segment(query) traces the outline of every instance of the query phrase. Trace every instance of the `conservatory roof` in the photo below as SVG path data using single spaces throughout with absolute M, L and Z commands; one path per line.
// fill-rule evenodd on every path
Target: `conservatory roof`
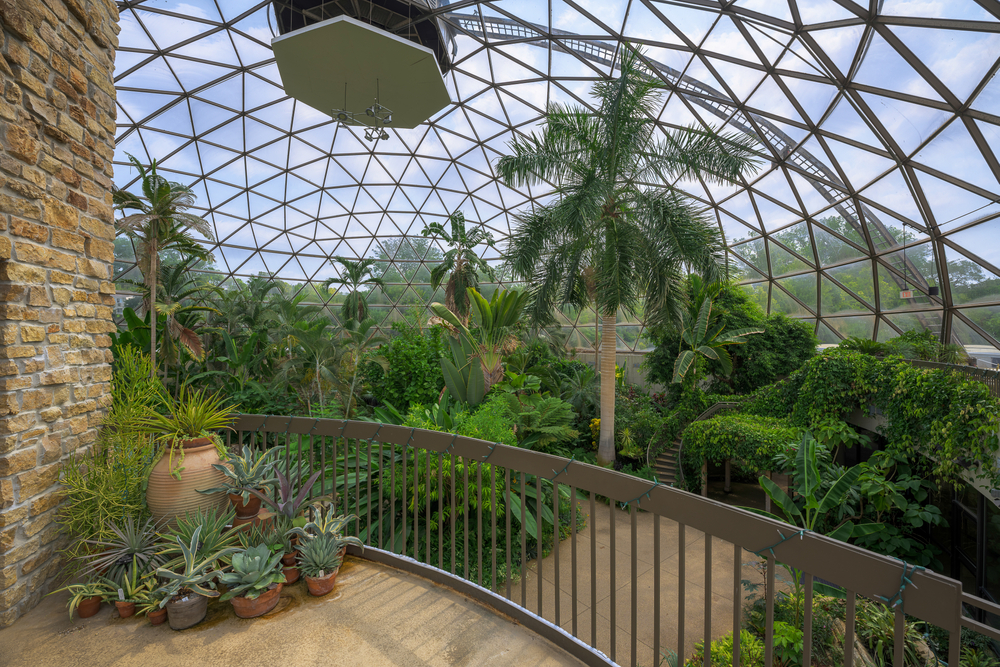
M 400 283 L 377 313 L 390 319 L 403 307 L 420 307 L 431 297 L 418 264 L 435 263 L 441 248 L 419 236 L 423 226 L 459 209 L 502 241 L 482 253 L 497 261 L 517 212 L 552 197 L 553 186 L 507 188 L 495 176 L 495 163 L 513 136 L 536 129 L 549 102 L 589 105 L 592 81 L 615 75 L 618 52 L 625 41 L 637 43 L 666 86 L 657 120 L 662 128 L 703 125 L 748 133 L 757 139 L 764 167 L 745 181 L 729 187 L 689 180 L 676 185 L 702 204 L 727 239 L 729 271 L 763 307 L 809 321 L 827 344 L 852 334 L 884 340 L 909 329 L 928 329 L 1000 357 L 1000 114 L 1000 4 L 987 0 L 680 0 L 414 2 L 421 20 L 435 21 L 451 62 L 444 76 L 451 103 L 415 129 L 388 128 L 389 140 L 365 142 L 363 127 L 347 126 L 285 94 L 270 44 L 278 32 L 273 3 L 254 0 L 142 0 L 119 4 L 122 31 L 115 69 L 119 108 L 115 184 L 132 189 L 136 176 L 125 154 L 147 162 L 155 157 L 163 174 L 194 187 L 200 211 L 215 227 L 212 271 L 228 284 L 261 274 L 306 289 L 338 274 L 331 256 L 377 257 Z M 581 348 L 592 338 L 593 314 L 572 311 L 562 318 Z M 646 347 L 641 324 L 622 316 L 618 346 L 633 349 Z M 138 279 L 128 242 L 116 244 L 118 277 Z M 402 36 L 415 27 L 400 13 L 393 30 Z

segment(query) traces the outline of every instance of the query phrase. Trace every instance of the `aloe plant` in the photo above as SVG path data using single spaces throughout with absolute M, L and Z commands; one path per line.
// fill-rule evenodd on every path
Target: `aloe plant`
M 273 469 L 275 464 L 273 457 L 274 449 L 257 454 L 248 446 L 244 445 L 240 455 L 230 455 L 226 464 L 213 464 L 212 467 L 223 473 L 227 479 L 227 483 L 221 486 L 210 489 L 199 489 L 198 493 L 209 494 L 224 492 L 231 494 L 240 494 L 244 505 L 248 503 L 251 489 L 261 489 L 274 486 L 278 481 Z
M 343 556 L 341 552 L 345 545 L 344 541 L 329 535 L 323 535 L 310 540 L 301 545 L 297 559 L 298 566 L 303 576 L 312 577 L 321 577 L 329 574 L 338 569 L 342 563 Z
M 166 582 L 154 592 L 157 596 L 163 595 L 159 607 L 164 607 L 173 598 L 186 593 L 191 593 L 208 597 L 217 597 L 221 594 L 215 588 L 215 580 L 219 574 L 215 567 L 221 559 L 229 555 L 237 549 L 231 548 L 199 557 L 202 526 L 197 526 L 191 535 L 189 542 L 185 542 L 180 536 L 174 536 L 181 553 L 181 563 L 180 572 L 163 567 L 156 570 L 156 576 Z
M 236 553 L 232 556 L 231 562 L 232 570 L 219 575 L 219 583 L 226 585 L 228 589 L 227 593 L 220 598 L 227 601 L 234 597 L 245 597 L 249 599 L 256 599 L 272 585 L 286 581 L 281 568 L 282 553 L 272 553 L 267 545 L 262 544 Z
M 354 544 L 363 548 L 363 544 L 360 539 L 352 536 L 343 536 L 344 527 L 351 521 L 359 519 L 356 515 L 335 515 L 335 511 L 332 505 L 328 503 L 321 503 L 316 505 L 316 517 L 302 527 L 295 527 L 290 531 L 302 538 L 303 543 L 322 537 L 327 537 L 340 540 L 344 544 Z

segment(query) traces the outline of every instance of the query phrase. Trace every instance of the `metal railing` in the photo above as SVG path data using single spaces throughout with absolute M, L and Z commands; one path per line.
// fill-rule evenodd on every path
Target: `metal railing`
M 668 650 L 689 657 L 693 640 L 710 639 L 734 631 L 734 665 L 740 665 L 739 635 L 742 623 L 744 566 L 759 564 L 766 588 L 765 665 L 773 665 L 777 564 L 795 568 L 804 588 L 803 665 L 811 664 L 814 579 L 820 578 L 846 590 L 845 665 L 854 664 L 856 596 L 895 602 L 894 665 L 903 666 L 904 613 L 946 630 L 950 638 L 949 664 L 958 665 L 961 627 L 970 627 L 1000 641 L 1000 632 L 963 616 L 963 603 L 998 615 L 1000 607 L 964 594 L 958 581 L 777 521 L 629 475 L 538 452 L 450 434 L 375 423 L 298 417 L 241 415 L 228 439 L 229 446 L 279 447 L 287 465 L 323 471 L 312 492 L 331 499 L 338 512 L 358 515 L 357 533 L 383 559 L 413 566 L 413 559 L 465 580 L 460 590 L 491 590 L 515 607 L 550 621 L 533 626 L 561 646 L 588 644 L 621 664 L 659 665 Z M 609 664 L 598 652 L 573 653 L 587 665 Z M 704 666 L 709 667 L 711 651 L 705 650 Z

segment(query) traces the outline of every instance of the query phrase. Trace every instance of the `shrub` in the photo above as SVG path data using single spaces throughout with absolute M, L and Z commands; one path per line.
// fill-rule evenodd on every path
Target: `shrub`
M 740 664 L 746 667 L 764 667 L 764 644 L 762 640 L 747 630 L 740 630 Z M 733 636 L 731 632 L 718 640 L 711 642 L 710 646 L 712 667 L 731 667 L 733 663 Z M 703 664 L 704 654 L 704 640 L 695 643 L 695 649 L 691 659 L 687 664 L 699 666 Z
M 387 368 L 370 361 L 364 365 L 364 380 L 371 385 L 373 394 L 378 400 L 390 403 L 399 410 L 404 410 L 412 403 L 426 404 L 436 402 L 444 384 L 440 361 L 447 348 L 442 336 L 442 328 L 437 326 L 423 331 L 404 322 L 393 323 L 394 334 L 387 343 L 375 351 L 387 361 Z
M 683 436 L 683 456 L 697 464 L 706 459 L 716 464 L 730 458 L 745 468 L 761 471 L 770 469 L 772 460 L 781 448 L 800 437 L 800 430 L 784 420 L 747 414 L 730 414 L 717 416 L 707 420 L 692 423 L 685 430 Z

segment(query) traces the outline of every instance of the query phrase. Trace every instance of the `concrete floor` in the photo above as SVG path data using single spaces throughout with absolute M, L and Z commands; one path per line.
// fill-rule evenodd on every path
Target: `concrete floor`
M 320 599 L 308 596 L 303 580 L 284 589 L 278 608 L 262 618 L 246 620 L 236 618 L 229 602 L 212 601 L 207 619 L 191 629 L 175 633 L 165 624 L 153 628 L 145 618 L 120 619 L 113 608 L 105 605 L 96 617 L 71 622 L 66 612 L 64 595 L 53 595 L 10 628 L 0 631 L 0 667 L 132 666 L 137 665 L 175 666 L 250 667 L 261 664 L 385 667 L 478 666 L 556 667 L 581 665 L 574 658 L 513 621 L 450 590 L 419 578 L 372 562 L 347 557 L 333 593 Z
M 597 504 L 595 517 L 589 517 L 587 527 L 577 534 L 577 585 L 576 636 L 600 650 L 622 665 L 632 665 L 632 601 L 631 597 L 632 559 L 630 514 L 617 507 Z M 660 552 L 658 565 L 654 558 L 654 515 L 640 511 L 636 517 L 636 665 L 656 666 L 668 650 L 678 651 L 680 550 L 677 523 L 660 517 Z M 531 561 L 523 581 L 527 609 L 539 614 L 539 580 L 541 584 L 541 616 L 573 633 L 572 592 L 572 541 L 568 539 L 559 543 L 558 558 L 554 552 L 542 560 L 540 580 L 538 575 L 539 561 Z M 690 528 L 685 528 L 684 645 L 682 655 L 689 658 L 696 642 L 702 640 L 705 623 L 705 534 Z M 744 593 L 734 591 L 734 545 L 713 538 L 709 570 L 711 574 L 711 639 L 719 638 L 732 630 L 734 615 L 741 612 Z M 761 558 L 741 550 L 740 578 L 762 583 Z M 654 579 L 657 566 L 659 570 L 660 628 L 654 628 Z M 591 568 L 591 522 L 595 524 L 596 566 Z M 557 565 L 559 570 L 559 614 L 556 618 L 555 582 Z M 522 581 L 512 586 L 512 599 L 520 604 Z M 659 631 L 660 657 L 654 651 L 654 634 Z M 592 578 L 596 586 L 596 604 L 592 603 Z M 615 524 L 615 540 L 611 539 L 611 521 Z M 615 555 L 615 566 L 611 568 L 612 548 Z M 589 500 L 580 507 L 589 512 Z

